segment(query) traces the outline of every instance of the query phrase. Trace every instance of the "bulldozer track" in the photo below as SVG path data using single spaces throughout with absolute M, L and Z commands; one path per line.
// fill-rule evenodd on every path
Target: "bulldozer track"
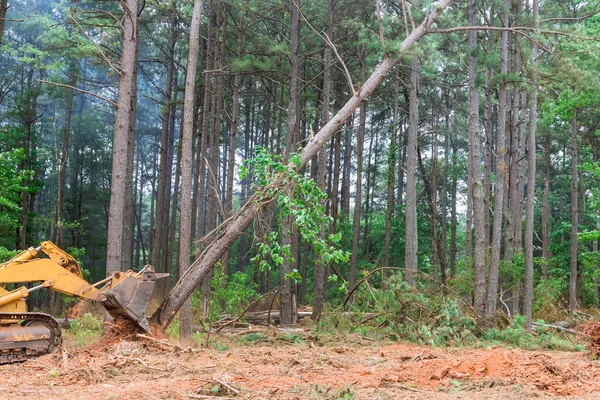
M 7 350 L 0 350 L 0 365 L 26 361 L 53 352 L 62 342 L 62 333 L 59 323 L 50 315 L 42 313 L 28 312 L 23 313 L 0 313 L 0 320 L 6 321 L 11 320 L 16 322 L 23 321 L 22 324 L 29 324 L 35 322 L 41 322 L 47 325 L 51 332 L 51 337 L 48 341 L 48 345 L 44 351 L 32 351 L 32 349 L 28 349 L 26 344 L 20 343 L 15 343 L 15 347 Z M 1 330 L 3 325 L 0 325 Z

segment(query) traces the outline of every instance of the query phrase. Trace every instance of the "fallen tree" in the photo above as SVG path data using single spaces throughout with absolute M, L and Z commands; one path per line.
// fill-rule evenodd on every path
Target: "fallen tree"
M 260 188 L 247 202 L 240 210 L 220 226 L 218 236 L 211 242 L 191 265 L 186 273 L 182 275 L 176 285 L 153 315 L 152 320 L 159 323 L 163 328 L 167 327 L 185 301 L 225 253 L 267 206 L 276 199 L 278 194 L 293 187 L 295 181 L 288 179 L 288 175 L 281 173 L 271 183 Z M 398 65 L 404 53 L 426 34 L 435 21 L 452 0 L 441 0 L 434 4 L 432 9 L 421 24 L 412 31 L 403 41 L 398 52 L 393 55 L 386 55 L 368 79 L 355 91 L 353 95 L 329 122 L 322 127 L 320 131 L 313 136 L 302 150 L 299 157 L 289 162 L 288 168 L 292 170 L 302 170 L 308 163 L 362 103 L 367 100 L 375 89 L 392 69 Z

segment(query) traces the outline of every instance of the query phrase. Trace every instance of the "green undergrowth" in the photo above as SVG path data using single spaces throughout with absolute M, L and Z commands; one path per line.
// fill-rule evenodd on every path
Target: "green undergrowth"
M 101 320 L 90 313 L 86 313 L 81 317 L 70 321 L 70 328 L 63 330 L 63 335 L 69 338 L 72 343 L 77 347 L 80 347 L 97 341 L 102 336 L 103 324 Z
M 375 341 L 386 340 L 411 342 L 426 345 L 444 347 L 487 347 L 494 346 L 535 350 L 547 349 L 573 351 L 580 351 L 585 349 L 583 342 L 572 335 L 556 330 L 540 328 L 528 333 L 525 328 L 525 318 L 519 315 L 511 319 L 505 316 L 501 319 L 495 318 L 488 328 L 481 328 L 477 325 L 471 306 L 460 296 L 449 291 L 432 293 L 427 287 L 413 288 L 397 277 L 390 277 L 387 288 L 382 289 L 365 282 L 355 291 L 352 306 L 340 307 L 325 314 L 311 332 L 325 342 L 338 340 L 339 335 L 356 334 Z
M 531 350 L 546 349 L 557 350 L 580 351 L 585 350 L 585 346 L 577 341 L 577 338 L 571 337 L 566 334 L 557 332 L 549 329 L 544 329 L 542 325 L 539 325 L 535 332 L 531 334 L 527 333 L 525 329 L 525 316 L 517 315 L 512 321 L 511 325 L 505 329 L 491 328 L 485 331 L 483 338 L 484 343 L 493 345 L 514 347 Z M 544 321 L 538 321 L 542 324 Z

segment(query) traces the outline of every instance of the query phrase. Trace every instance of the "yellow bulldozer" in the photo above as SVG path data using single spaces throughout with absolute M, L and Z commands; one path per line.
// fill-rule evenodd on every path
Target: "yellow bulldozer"
M 73 257 L 49 241 L 45 241 L 37 248 L 29 248 L 8 261 L 0 264 L 0 364 L 18 362 L 50 353 L 62 343 L 61 329 L 57 320 L 50 315 L 37 312 L 28 312 L 25 300 L 31 292 L 45 288 L 70 296 L 96 303 L 100 302 L 113 318 L 127 318 L 144 330 L 151 334 L 145 312 L 153 292 L 156 280 L 170 275 L 157 273 L 148 264 L 140 271 L 115 272 L 111 276 L 91 285 L 83 279 L 81 268 Z M 29 288 L 22 286 L 10 291 L 6 289 L 8 284 L 22 284 L 25 283 L 37 283 L 37 285 Z

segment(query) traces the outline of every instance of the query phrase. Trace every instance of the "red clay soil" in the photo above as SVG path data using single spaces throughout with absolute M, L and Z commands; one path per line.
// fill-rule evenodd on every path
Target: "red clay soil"
M 588 353 L 538 352 L 497 348 L 487 349 L 445 349 L 406 344 L 381 344 L 350 337 L 334 345 L 320 346 L 309 341 L 294 346 L 277 339 L 259 344 L 239 345 L 222 336 L 217 338 L 221 349 L 188 347 L 162 340 L 115 341 L 80 349 L 69 348 L 33 361 L 0 367 L 0 399 L 27 398 L 62 399 L 221 399 L 225 398 L 248 399 L 333 399 L 345 398 L 364 399 L 493 399 L 574 397 L 600 400 L 600 362 L 591 360 Z

